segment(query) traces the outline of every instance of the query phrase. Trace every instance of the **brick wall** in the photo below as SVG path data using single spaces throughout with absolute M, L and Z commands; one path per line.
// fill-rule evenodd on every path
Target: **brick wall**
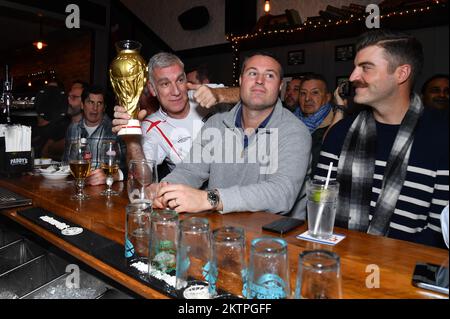
M 10 69 L 15 81 L 15 88 L 20 91 L 24 90 L 23 86 L 31 79 L 33 86 L 26 91 L 37 91 L 42 84 L 42 77 L 36 76 L 29 79 L 28 75 L 42 71 L 47 71 L 54 70 L 57 78 L 62 81 L 67 92 L 73 80 L 79 79 L 90 82 L 91 76 L 91 34 L 87 33 L 79 36 L 67 38 L 57 41 L 50 42 L 48 46 L 39 52 L 33 47 L 21 50 L 21 52 L 15 55 L 11 64 Z

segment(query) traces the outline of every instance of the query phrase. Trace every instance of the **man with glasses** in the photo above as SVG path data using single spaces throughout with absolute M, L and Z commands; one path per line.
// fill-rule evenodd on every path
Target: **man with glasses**
M 81 96 L 84 89 L 88 87 L 88 84 L 82 81 L 78 80 L 74 81 L 69 92 L 68 97 L 68 103 L 69 105 L 67 113 L 68 114 L 70 115 L 72 123 L 76 123 L 80 121 L 82 117 L 82 109 Z
M 108 140 L 114 140 L 119 144 L 120 150 L 121 162 L 120 166 L 122 170 L 125 165 L 125 153 L 126 155 L 125 145 L 120 138 L 112 133 L 112 124 L 110 119 L 105 113 L 105 109 L 104 92 L 102 88 L 96 86 L 92 86 L 83 90 L 81 96 L 81 107 L 82 115 L 81 120 L 77 123 L 73 122 L 69 127 L 66 134 L 64 155 L 63 160 L 68 162 L 70 143 L 82 138 L 86 138 L 90 147 L 92 155 L 91 168 L 95 168 L 86 180 L 86 184 L 95 185 L 105 184 L 106 176 L 101 168 L 101 143 Z M 123 180 L 123 174 L 120 170 L 119 173 L 114 176 L 114 180 Z

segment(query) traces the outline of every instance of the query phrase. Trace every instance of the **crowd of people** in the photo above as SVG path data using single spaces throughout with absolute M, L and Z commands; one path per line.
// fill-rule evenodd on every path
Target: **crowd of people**
M 121 146 L 122 166 L 114 180 L 126 179 L 126 159 L 149 159 L 167 167 L 154 193 L 153 205 L 158 208 L 169 208 L 181 213 L 194 213 L 213 210 L 222 213 L 244 211 L 264 211 L 305 219 L 306 215 L 305 181 L 312 178 L 324 179 L 331 162 L 333 168 L 331 177 L 340 183 L 336 220 L 336 226 L 443 248 L 442 228 L 441 213 L 448 204 L 449 192 L 449 114 L 448 75 L 439 74 L 427 80 L 419 94 L 413 91 L 424 62 L 422 46 L 418 40 L 405 33 L 380 29 L 362 34 L 357 44 L 353 71 L 349 79 L 354 90 L 352 98 L 343 94 L 340 87 L 332 89 L 323 75 L 314 73 L 292 78 L 287 84 L 282 103 L 280 98 L 284 74 L 281 63 L 270 53 L 259 52 L 249 55 L 242 64 L 238 87 L 228 88 L 211 84 L 203 67 L 185 71 L 183 62 L 174 54 L 162 52 L 151 57 L 148 65 L 149 79 L 144 90 L 145 97 L 157 100 L 159 108 L 147 108 L 143 105 L 138 116 L 142 126 L 142 136 L 116 136 L 130 118 L 123 106 L 115 106 L 113 121 L 105 113 L 105 95 L 102 89 L 78 81 L 72 85 L 68 98 L 70 119 L 65 136 L 50 136 L 40 143 L 48 148 L 65 144 L 65 157 L 68 143 L 77 138 L 86 137 L 94 150 L 105 139 L 115 139 Z M 88 184 L 95 185 L 105 183 L 103 170 L 95 169 L 87 180 Z M 44 127 L 58 120 L 44 115 Z M 357 107 L 355 112 L 347 112 L 350 104 Z M 94 151 L 93 167 L 98 160 Z

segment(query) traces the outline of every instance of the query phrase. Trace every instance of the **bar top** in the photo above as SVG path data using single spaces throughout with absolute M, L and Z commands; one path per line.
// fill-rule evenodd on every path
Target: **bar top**
M 343 229 L 335 228 L 335 232 L 345 234 L 346 238 L 335 246 L 331 246 L 299 240 L 295 236 L 307 230 L 307 225 L 303 225 L 280 237 L 287 241 L 290 266 L 291 289 L 294 290 L 298 263 L 298 255 L 305 250 L 325 249 L 337 253 L 341 259 L 343 298 L 449 298 L 447 296 L 414 287 L 411 283 L 412 276 L 416 262 L 425 262 L 448 266 L 449 255 L 447 250 L 417 244 Z M 0 186 L 32 199 L 34 207 L 40 207 L 122 245 L 124 241 L 125 210 L 128 200 L 125 183 L 115 182 L 113 188 L 122 194 L 109 198 L 99 195 L 105 186 L 89 186 L 84 189 L 91 198 L 82 202 L 70 200 L 70 196 L 74 193 L 74 182 L 70 177 L 65 180 L 47 180 L 42 177 L 26 175 L 18 178 L 0 178 Z M 16 213 L 20 208 L 0 211 L 5 215 L 114 280 L 146 298 L 168 298 L 167 296 L 95 258 Z M 265 236 L 277 237 L 275 233 L 268 232 L 261 229 L 263 225 L 280 218 L 280 216 L 263 212 L 242 212 L 222 215 L 218 213 L 181 214 L 180 219 L 192 216 L 207 217 L 213 229 L 223 226 L 239 226 L 244 228 L 246 233 L 247 248 L 253 238 Z M 376 269 L 379 269 L 379 285 L 375 285 L 373 280 Z

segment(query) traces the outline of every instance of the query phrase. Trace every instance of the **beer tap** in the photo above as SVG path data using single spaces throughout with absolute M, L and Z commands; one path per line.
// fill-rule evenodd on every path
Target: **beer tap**
M 7 64 L 6 66 L 6 76 L 3 87 L 3 91 L 1 99 L 2 103 L 4 107 L 3 113 L 6 113 L 7 121 L 8 124 L 11 124 L 10 109 L 13 101 L 12 90 L 13 81 L 11 77 L 11 82 L 9 81 L 8 66 Z

